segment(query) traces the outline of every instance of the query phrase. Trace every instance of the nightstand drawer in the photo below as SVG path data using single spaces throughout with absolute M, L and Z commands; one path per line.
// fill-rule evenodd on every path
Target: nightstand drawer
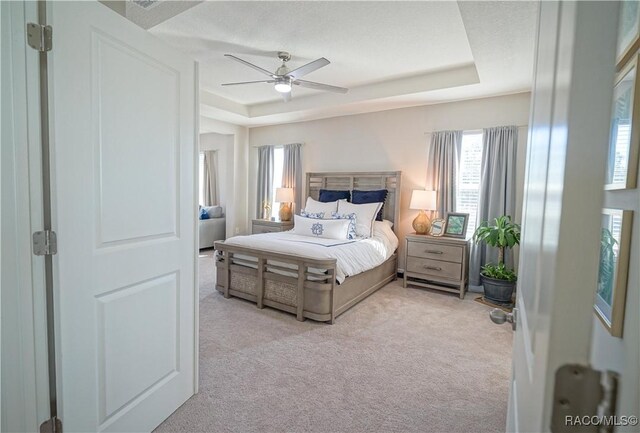
M 254 219 L 252 222 L 252 234 L 257 234 L 278 232 L 287 231 L 293 229 L 293 222 L 289 221 L 277 221 L 273 220 Z
M 269 233 L 274 232 L 280 232 L 281 230 L 279 227 L 262 225 L 254 225 L 252 230 L 253 234 Z
M 412 273 L 417 273 L 454 280 L 460 280 L 462 268 L 461 264 L 414 257 L 407 257 L 407 270 Z
M 420 242 L 408 242 L 408 255 L 410 256 L 451 262 L 462 263 L 463 255 L 463 248 L 461 247 L 444 245 L 439 245 L 434 243 Z

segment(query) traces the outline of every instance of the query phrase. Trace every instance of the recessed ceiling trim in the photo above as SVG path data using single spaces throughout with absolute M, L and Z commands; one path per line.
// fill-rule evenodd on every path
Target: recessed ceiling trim
M 216 108 L 244 117 L 249 117 L 250 114 L 247 106 L 228 99 L 204 90 L 200 90 L 200 104 L 203 106 L 207 106 Z
M 321 94 L 294 99 L 286 104 L 279 101 L 252 105 L 248 107 L 248 118 L 254 118 L 275 114 L 293 112 L 313 108 L 321 108 L 348 104 L 363 101 L 424 92 L 480 83 L 475 65 L 469 64 L 464 66 L 401 78 L 352 88 L 348 94 L 343 95 Z

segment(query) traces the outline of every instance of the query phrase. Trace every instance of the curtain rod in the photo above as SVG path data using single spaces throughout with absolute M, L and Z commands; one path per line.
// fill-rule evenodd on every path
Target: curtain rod
M 475 129 L 463 130 L 463 132 L 467 132 L 467 131 L 471 132 L 476 131 L 482 131 L 483 128 L 479 128 Z M 523 124 L 525 125 L 514 125 L 518 128 L 523 128 L 528 127 L 528 124 Z M 436 131 L 434 130 L 432 131 L 425 131 L 424 133 L 425 135 L 432 134 L 433 132 L 437 132 L 440 130 Z M 447 131 L 446 129 L 442 131 Z M 506 125 L 504 126 L 508 126 L 510 125 Z
M 268 146 L 274 146 L 275 148 L 282 147 L 293 144 L 300 144 L 302 148 L 304 145 L 304 143 L 286 143 L 288 144 L 270 145 L 253 145 L 250 147 L 254 148 L 258 148 Z

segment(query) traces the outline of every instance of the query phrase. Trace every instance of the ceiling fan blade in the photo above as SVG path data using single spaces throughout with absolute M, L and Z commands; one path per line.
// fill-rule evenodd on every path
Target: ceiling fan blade
M 347 93 L 349 89 L 340 87 L 320 83 L 303 80 L 297 80 L 292 83 L 300 86 L 318 90 L 328 91 L 338 93 Z
M 282 94 L 284 103 L 285 102 L 289 102 L 291 99 L 291 92 L 287 92 Z
M 303 76 L 308 74 L 329 64 L 330 64 L 330 61 L 323 57 L 302 66 L 286 74 L 295 79 L 301 78 Z
M 262 73 L 271 77 L 274 77 L 273 73 L 266 70 L 258 66 L 239 58 L 233 55 L 229 54 L 225 54 L 223 55 L 239 62 L 256 70 Z
M 240 82 L 228 83 L 220 84 L 223 86 L 244 85 L 242 84 L 264 83 L 273 83 L 276 81 L 274 80 L 261 80 L 257 81 L 252 81 Z

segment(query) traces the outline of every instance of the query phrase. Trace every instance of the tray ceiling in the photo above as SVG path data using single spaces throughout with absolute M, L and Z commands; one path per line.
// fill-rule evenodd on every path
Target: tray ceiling
M 322 1 L 272 2 L 213 1 L 200 3 L 148 30 L 193 57 L 200 62 L 200 83 L 204 116 L 251 126 L 358 112 L 425 104 L 457 99 L 527 91 L 531 86 L 537 2 L 366 2 L 326 2 Z M 224 53 L 231 53 L 269 70 L 274 70 L 280 65 L 275 53 L 281 49 L 293 54 L 288 66 L 293 68 L 325 56 L 331 64 L 308 75 L 304 79 L 350 88 L 346 96 L 295 87 L 292 100 L 286 104 L 268 83 L 222 88 L 221 83 L 264 79 L 260 73 L 223 57 Z

